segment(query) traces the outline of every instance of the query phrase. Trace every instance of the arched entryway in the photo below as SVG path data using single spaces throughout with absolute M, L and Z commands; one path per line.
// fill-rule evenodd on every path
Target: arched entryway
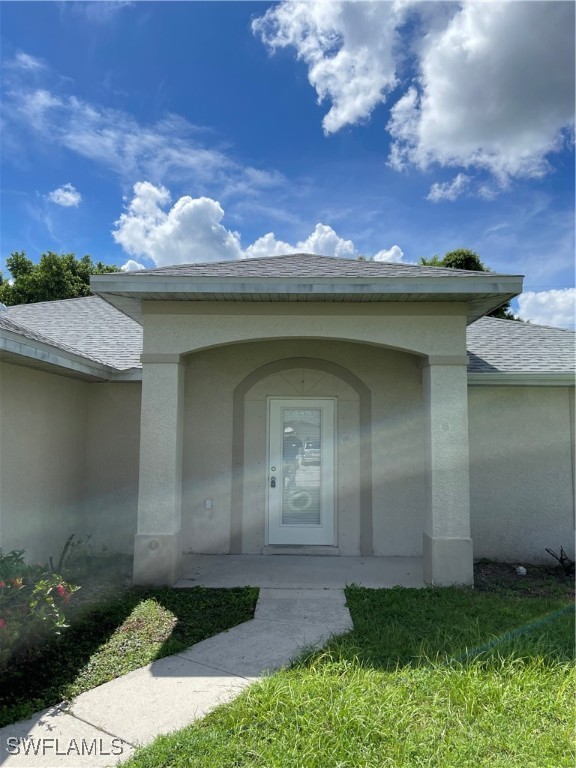
M 232 484 L 230 549 L 232 553 L 260 552 L 267 546 L 277 543 L 270 534 L 270 484 L 276 485 L 275 468 L 268 467 L 267 455 L 270 442 L 270 412 L 284 402 L 290 404 L 293 414 L 300 407 L 306 413 L 323 412 L 322 403 L 329 405 L 335 420 L 329 439 L 334 442 L 334 506 L 327 514 L 333 514 L 333 540 L 323 539 L 317 543 L 333 546 L 335 553 L 372 555 L 372 479 L 371 392 L 364 382 L 347 368 L 328 359 L 314 356 L 292 356 L 274 360 L 255 369 L 238 384 L 233 394 Z M 305 500 L 310 498 L 310 490 L 304 487 L 293 492 L 291 498 Z M 288 527 L 285 543 L 292 543 L 289 534 L 296 529 Z M 307 539 L 294 538 L 293 543 L 302 545 Z M 310 469 L 302 467 L 297 471 L 310 474 Z M 310 440 L 310 451 L 315 451 Z
M 455 356 L 424 356 L 417 351 L 368 342 L 298 336 L 248 340 L 238 343 L 213 345 L 178 353 L 144 355 L 142 439 L 138 531 L 135 541 L 137 570 L 147 577 L 154 567 L 155 579 L 173 580 L 179 568 L 181 553 L 227 554 L 231 552 L 260 554 L 266 546 L 266 492 L 270 474 L 266 453 L 269 398 L 305 397 L 345 399 L 344 387 L 357 409 L 356 426 L 348 433 L 357 450 L 357 476 L 337 489 L 336 548 L 340 553 L 424 557 L 426 580 L 457 581 L 471 562 L 471 542 L 468 536 L 465 359 Z M 351 490 L 358 493 L 358 504 L 349 504 Z

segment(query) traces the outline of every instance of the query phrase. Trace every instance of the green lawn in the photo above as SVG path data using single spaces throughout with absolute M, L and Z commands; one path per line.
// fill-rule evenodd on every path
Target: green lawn
M 228 629 L 253 617 L 258 591 L 254 588 L 222 589 L 195 588 L 186 590 L 160 589 L 133 589 L 116 591 L 116 595 L 100 599 L 96 605 L 81 605 L 74 610 L 74 599 L 81 591 L 73 595 L 70 624 L 57 639 L 44 646 L 34 660 L 23 660 L 2 671 L 2 684 L 0 688 L 0 727 L 28 717 L 37 711 L 61 702 L 162 657 L 175 653 L 213 635 Z
M 408 589 L 374 590 L 350 587 L 346 592 L 355 630 L 332 641 L 322 652 L 310 654 L 289 670 L 283 671 L 251 687 L 231 704 L 221 707 L 202 721 L 139 750 L 126 768 L 484 768 L 574 768 L 574 614 L 572 604 L 559 594 L 538 597 L 506 590 L 499 592 L 446 589 L 412 590 Z

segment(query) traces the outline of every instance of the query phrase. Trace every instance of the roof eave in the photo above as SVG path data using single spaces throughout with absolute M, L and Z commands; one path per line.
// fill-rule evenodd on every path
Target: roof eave
M 139 277 L 118 276 L 118 273 L 91 276 L 91 290 L 97 294 L 113 294 L 136 297 L 152 293 L 164 294 L 168 293 L 213 294 L 235 293 L 244 294 L 270 293 L 291 295 L 296 294 L 355 294 L 362 293 L 369 295 L 380 293 L 400 294 L 405 293 L 428 293 L 432 294 L 445 293 L 511 293 L 515 295 L 521 292 L 523 277 L 516 275 L 499 275 L 491 273 L 470 276 L 428 277 L 418 276 L 357 278 L 353 277 L 288 277 L 284 278 L 252 277 L 248 279 L 235 277 L 194 277 L 143 275 Z
M 469 303 L 468 321 L 473 322 L 522 292 L 522 276 L 495 275 L 488 273 L 480 276 L 450 277 L 432 277 L 372 278 L 368 281 L 364 278 L 287 278 L 283 279 L 253 278 L 246 280 L 239 278 L 186 278 L 178 276 L 143 275 L 137 278 L 118 277 L 114 274 L 92 276 L 91 290 L 137 322 L 142 323 L 141 301 L 144 297 L 147 301 L 192 300 L 224 300 L 226 296 L 235 301 L 256 301 L 255 296 L 274 297 L 277 301 L 288 300 L 296 296 L 305 301 L 321 300 L 323 296 L 338 296 L 343 301 L 386 301 L 389 296 L 390 300 L 421 301 L 457 301 Z
M 500 371 L 496 372 L 468 372 L 468 386 L 535 386 L 558 387 L 571 387 L 575 386 L 576 380 L 576 374 L 569 372 L 504 372 Z
M 141 371 L 137 369 L 118 370 L 112 367 L 89 359 L 48 344 L 34 340 L 5 329 L 0 329 L 0 361 L 8 362 L 17 361 L 21 364 L 36 368 L 51 369 L 61 374 L 66 374 L 94 381 L 137 380 L 141 379 Z

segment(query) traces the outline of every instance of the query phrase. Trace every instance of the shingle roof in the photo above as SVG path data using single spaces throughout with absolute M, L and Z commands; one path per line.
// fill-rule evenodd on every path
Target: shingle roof
M 352 278 L 375 277 L 447 277 L 486 276 L 485 272 L 452 269 L 448 268 L 357 260 L 302 253 L 269 257 L 263 257 L 240 260 L 231 260 L 207 263 L 198 263 L 168 266 L 145 270 L 138 270 L 122 273 L 134 277 L 149 275 L 203 277 L 265 277 L 276 278 L 299 277 L 348 277 Z
M 98 296 L 91 296 L 82 298 L 19 305 L 7 308 L 1 315 L 9 321 L 15 322 L 24 329 L 27 336 L 32 332 L 42 335 L 44 340 L 98 362 L 123 370 L 140 366 L 140 356 L 142 349 L 142 327 Z
M 104 274 L 91 276 L 92 291 L 138 322 L 142 321 L 142 301 L 179 301 L 336 303 L 343 302 L 462 302 L 466 304 L 468 321 L 472 322 L 520 293 L 522 289 L 522 276 L 424 266 L 364 261 L 299 253 L 272 257 L 179 265 L 148 270 Z
M 522 322 L 485 317 L 471 324 L 467 329 L 467 347 L 469 355 L 469 372 L 476 373 L 573 373 L 576 367 L 576 336 L 572 331 L 550 327 L 534 325 Z
M 99 297 L 92 296 L 84 298 L 14 306 L 0 313 L 0 327 L 27 337 L 114 367 L 120 370 L 140 367 L 140 355 L 142 351 L 142 327 Z M 470 360 L 469 373 L 571 373 L 575 372 L 576 336 L 572 331 L 492 318 L 481 318 L 467 328 L 467 347 Z
M 72 347 L 61 341 L 55 340 L 24 326 L 17 323 L 12 319 L 6 316 L 6 310 L 0 313 L 0 329 L 4 329 L 17 334 L 27 339 L 51 346 L 69 353 L 84 357 L 86 357 L 85 351 Z M 104 362 L 96 358 L 91 358 L 97 362 Z

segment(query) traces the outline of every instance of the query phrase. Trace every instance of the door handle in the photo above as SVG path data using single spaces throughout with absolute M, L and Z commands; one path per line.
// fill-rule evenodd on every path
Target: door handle
M 275 488 L 276 486 L 276 480 L 275 476 L 272 476 L 270 480 L 270 486 L 271 488 Z

